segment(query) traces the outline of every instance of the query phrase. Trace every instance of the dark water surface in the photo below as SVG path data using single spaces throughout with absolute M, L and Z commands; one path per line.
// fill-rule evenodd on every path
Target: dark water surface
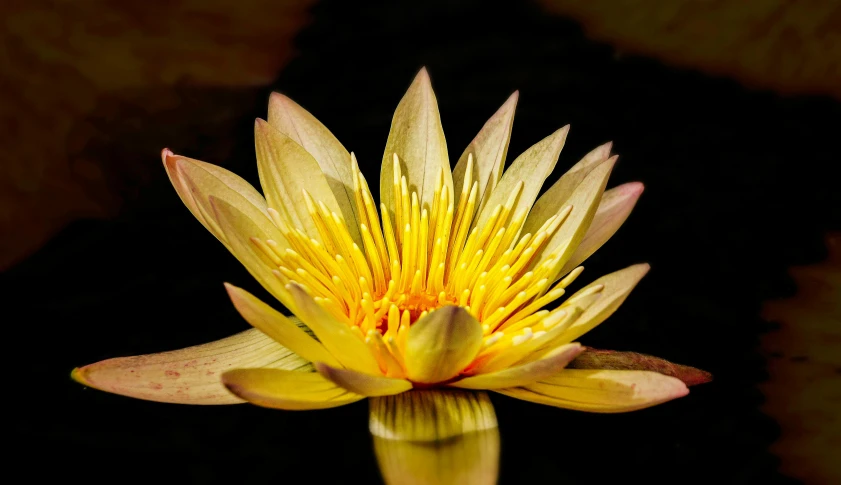
M 470 2 L 440 6 L 393 7 L 390 1 L 359 8 L 349 2 L 324 1 L 313 10 L 314 21 L 297 39 L 299 54 L 273 86 L 299 102 L 326 124 L 358 158 L 374 188 L 393 110 L 418 68 L 427 65 L 436 92 L 451 157 L 455 160 L 482 125 L 515 88 L 521 91 L 508 160 L 566 123 L 573 125 L 558 167 L 564 170 L 595 146 L 611 139 L 620 158 L 609 186 L 638 179 L 647 185 L 641 201 L 619 234 L 587 262 L 583 282 L 638 262 L 649 261 L 653 269 L 616 315 L 581 340 L 587 345 L 648 353 L 711 371 L 717 379 L 675 402 L 629 415 L 594 415 L 556 409 L 494 395 L 502 442 L 500 483 L 768 483 L 783 483 L 768 448 L 779 429 L 757 410 L 763 398 L 754 385 L 764 378 L 763 362 L 756 351 L 759 333 L 771 328 L 757 317 L 762 300 L 792 292 L 784 268 L 822 258 L 822 233 L 839 226 L 840 197 L 830 170 L 837 161 L 839 103 L 817 98 L 784 98 L 770 93 L 749 91 L 734 82 L 661 66 L 654 61 L 616 56 L 611 48 L 588 41 L 573 22 L 545 16 L 533 7 Z M 213 483 L 254 480 L 264 483 L 377 483 L 379 479 L 364 402 L 326 411 L 280 412 L 250 406 L 194 407 L 143 402 L 85 389 L 68 378 L 71 368 L 109 357 L 168 350 L 217 339 L 247 328 L 228 300 L 221 282 L 227 281 L 269 298 L 251 277 L 185 209 L 161 171 L 113 221 L 75 222 L 33 257 L 4 275 L 6 344 L 16 357 L 5 376 L 14 457 L 39 457 L 40 465 L 23 467 L 31 477 L 64 477 L 99 483 L 146 481 Z M 237 145 L 233 159 L 220 160 L 211 152 L 184 153 L 228 168 L 257 183 L 251 118 L 267 116 L 263 107 L 241 120 L 241 128 L 229 135 Z M 155 158 L 162 147 L 137 146 Z M 169 146 L 180 154 L 179 139 Z

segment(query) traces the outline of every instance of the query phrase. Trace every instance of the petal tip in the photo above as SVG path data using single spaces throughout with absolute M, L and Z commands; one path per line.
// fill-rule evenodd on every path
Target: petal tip
M 85 377 L 87 365 L 84 367 L 77 367 L 72 370 L 70 374 L 71 379 L 85 386 L 89 387 L 93 387 L 89 380 Z

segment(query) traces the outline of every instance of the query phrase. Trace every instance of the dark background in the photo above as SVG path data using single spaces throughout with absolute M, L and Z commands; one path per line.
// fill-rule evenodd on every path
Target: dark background
M 653 269 L 616 315 L 581 340 L 587 345 L 648 353 L 711 371 L 716 380 L 667 405 L 624 415 L 594 415 L 556 409 L 494 395 L 502 439 L 500 483 L 706 483 L 787 483 L 767 447 L 778 437 L 779 427 L 758 410 L 763 398 L 755 385 L 765 378 L 764 361 L 757 351 L 759 335 L 771 327 L 758 317 L 762 301 L 794 292 L 785 268 L 823 259 L 822 234 L 839 227 L 840 197 L 834 172 L 841 105 L 820 96 L 787 96 L 745 88 L 737 82 L 624 54 L 587 38 L 574 21 L 548 15 L 530 4 L 392 5 L 389 1 L 362 7 L 332 0 L 314 6 L 311 23 L 293 41 L 298 53 L 270 87 L 182 90 L 185 99 L 200 99 L 208 112 L 216 100 L 240 99 L 254 107 L 222 133 L 231 155 L 220 156 L 219 140 L 195 138 L 164 141 L 175 152 L 224 166 L 257 184 L 252 118 L 266 116 L 265 104 L 272 89 L 286 93 L 319 118 L 358 157 L 368 180 L 376 181 L 392 112 L 420 66 L 429 68 L 451 154 L 454 159 L 513 90 L 521 90 L 508 161 L 562 125 L 572 124 L 554 179 L 592 148 L 611 139 L 620 157 L 609 186 L 639 179 L 647 186 L 639 204 L 619 233 L 587 262 L 584 281 L 635 263 L 649 261 Z M 6 373 L 7 426 L 11 428 L 11 474 L 23 473 L 32 478 L 72 478 L 94 483 L 255 480 L 283 483 L 377 483 L 378 473 L 367 429 L 367 405 L 363 402 L 328 411 L 280 412 L 249 406 L 198 407 L 141 402 L 84 388 L 68 378 L 73 367 L 111 357 L 175 349 L 228 336 L 248 327 L 227 299 L 221 282 L 227 281 L 266 296 L 240 264 L 193 219 L 167 181 L 162 167 L 154 165 L 147 180 L 135 187 L 114 219 L 74 221 L 38 252 L 3 274 L 5 340 L 12 362 Z M 132 135 L 145 129 L 138 124 L 118 141 L 153 164 L 163 146 Z M 171 112 L 183 118 L 195 103 L 186 101 Z M 166 133 L 166 116 L 148 129 Z M 92 154 L 109 157 L 108 147 L 93 147 Z M 193 121 L 214 123 L 212 116 Z

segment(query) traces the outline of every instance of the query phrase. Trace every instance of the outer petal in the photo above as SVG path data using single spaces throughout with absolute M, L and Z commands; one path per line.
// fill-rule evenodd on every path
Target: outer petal
M 565 275 L 584 261 L 610 239 L 629 216 L 644 188 L 643 184 L 638 182 L 631 182 L 606 191 L 602 197 L 595 215 L 586 233 L 578 246 L 559 274 Z
M 572 206 L 572 210 L 555 233 L 549 240 L 540 254 L 536 259 L 535 266 L 551 257 L 556 258 L 558 267 L 555 279 L 562 277 L 561 269 L 570 258 L 585 235 L 595 215 L 609 176 L 617 158 L 613 157 L 595 167 L 576 188 L 564 206 Z
M 224 244 L 228 246 L 220 229 L 213 217 L 209 201 L 211 195 L 235 207 L 247 217 L 266 230 L 270 230 L 274 228 L 268 216 L 266 201 L 257 190 L 237 175 L 218 166 L 174 154 L 166 148 L 162 153 L 164 165 L 171 182 L 184 203 L 197 219 Z M 280 244 L 286 245 L 286 241 L 279 233 L 274 234 Z
M 75 369 L 72 374 L 73 379 L 86 386 L 109 392 L 140 399 L 162 402 L 190 404 L 232 404 L 243 402 L 226 391 L 220 379 L 221 373 L 240 366 L 256 366 L 297 371 L 312 371 L 309 363 L 256 329 L 250 329 L 244 332 L 213 342 L 170 352 L 110 359 Z
M 530 210 L 546 178 L 553 170 L 563 147 L 569 130 L 569 124 L 531 147 L 518 157 L 504 173 L 499 183 L 489 197 L 486 196 L 487 203 L 474 222 L 474 226 L 482 226 L 491 215 L 496 206 L 504 204 L 520 183 L 524 184 L 522 192 L 511 214 L 516 214 L 521 210 Z
M 497 422 L 493 407 L 486 393 L 482 392 L 469 392 L 454 390 L 414 390 L 391 396 L 371 398 L 369 428 L 373 435 L 386 439 L 416 441 L 441 441 L 472 432 L 496 428 Z
M 673 363 L 661 358 L 639 353 L 585 348 L 584 352 L 579 355 L 567 366 L 571 369 L 599 369 L 622 370 L 646 370 L 655 372 L 680 379 L 686 386 L 691 386 L 706 383 L 712 381 L 712 374 L 697 368 Z
M 414 382 L 427 383 L 435 383 L 442 382 L 454 377 L 474 359 L 482 346 L 482 333 L 481 324 L 462 307 L 454 306 L 445 306 L 430 313 L 410 327 L 405 350 L 405 360 L 407 377 Z
M 351 168 L 350 154 L 333 134 L 309 112 L 289 98 L 279 93 L 272 93 L 269 103 L 268 116 L 268 123 L 273 127 L 303 147 L 317 162 L 325 176 L 352 234 L 356 233 L 358 226 Z
M 226 283 L 225 286 L 234 305 L 239 312 L 249 323 L 309 362 L 323 362 L 335 366 L 342 366 L 337 359 L 331 355 L 322 344 L 310 336 L 295 323 L 249 293 L 242 289 Z
M 297 316 L 312 330 L 327 350 L 342 364 L 349 369 L 372 375 L 382 375 L 379 367 L 372 353 L 362 339 L 352 333 L 349 326 L 337 320 L 320 306 L 297 284 L 291 284 L 286 287 L 294 298 Z
M 497 389 L 524 386 L 550 377 L 558 373 L 571 361 L 584 350 L 580 344 L 574 343 L 557 348 L 542 359 L 494 372 L 472 376 L 450 384 L 451 386 L 468 389 Z
M 461 156 L 453 172 L 453 186 L 456 191 L 462 190 L 466 174 L 468 158 L 472 153 L 473 163 L 472 180 L 478 182 L 478 199 L 477 212 L 480 212 L 485 205 L 487 198 L 493 191 L 500 179 L 504 166 L 510 139 L 515 109 L 519 94 L 516 90 L 502 106 L 485 124 Z
M 498 427 L 487 430 L 471 433 L 431 446 L 425 442 L 397 441 L 374 436 L 374 448 L 380 470 L 386 485 L 496 485 L 499 472 L 500 438 Z
M 293 372 L 275 369 L 249 368 L 229 371 L 222 375 L 222 381 L 228 390 L 250 403 L 265 407 L 288 410 L 304 410 L 332 408 L 361 400 L 365 397 L 347 391 L 316 373 Z
M 569 301 L 574 301 L 577 295 L 581 295 L 596 285 L 603 285 L 604 289 L 600 293 L 599 297 L 564 333 L 559 341 L 554 341 L 556 345 L 572 341 L 594 328 L 615 312 L 642 278 L 646 275 L 651 267 L 646 263 L 631 266 L 622 270 L 607 275 L 600 278 L 570 297 Z
M 445 138 L 442 127 L 436 99 L 425 67 L 417 75 L 395 111 L 383 158 L 380 181 L 380 201 L 386 205 L 389 213 L 393 214 L 394 209 L 393 186 L 393 153 L 398 155 L 401 165 L 401 171 L 406 177 L 410 191 L 417 191 L 422 207 L 432 207 L 436 181 L 441 170 L 444 174 L 444 184 L 448 187 L 449 193 L 453 193 L 452 176 Z
M 263 241 L 273 239 L 272 235 L 273 231 L 267 231 L 256 224 L 237 209 L 224 201 L 211 196 L 210 200 L 214 217 L 218 223 L 229 245 L 231 251 L 255 279 L 274 296 L 289 309 L 294 311 L 294 304 L 288 292 L 283 286 L 280 281 L 272 272 L 278 267 L 262 250 L 258 248 L 252 238 L 256 238 Z
M 318 372 L 327 379 L 347 390 L 367 397 L 393 395 L 412 389 L 412 383 L 406 380 L 382 376 L 374 376 L 346 369 L 335 368 L 320 362 L 315 362 L 315 367 Z
M 596 148 L 590 152 L 564 174 L 537 200 L 527 218 L 523 228 L 523 233 L 533 233 L 550 217 L 556 214 L 567 202 L 575 189 L 594 168 L 609 158 L 612 143 L 606 143 Z
M 688 388 L 678 379 L 654 372 L 642 371 L 596 370 L 578 370 L 568 369 L 546 380 L 520 388 L 513 388 L 496 391 L 503 394 L 520 399 L 563 408 L 585 411 L 608 413 L 625 412 L 641 409 L 665 402 L 688 394 Z
M 294 226 L 303 230 L 311 237 L 320 240 L 320 236 L 306 204 L 302 202 L 305 189 L 316 201 L 323 202 L 330 211 L 341 213 L 341 209 L 317 161 L 300 145 L 259 118 L 255 123 L 255 142 L 259 175 L 269 206 L 289 215 Z M 350 229 L 353 235 L 354 225 Z

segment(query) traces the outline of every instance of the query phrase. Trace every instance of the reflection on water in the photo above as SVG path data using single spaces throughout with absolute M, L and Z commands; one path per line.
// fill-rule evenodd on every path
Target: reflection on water
M 461 485 L 496 484 L 498 476 L 500 451 L 500 439 L 498 427 L 486 430 L 470 433 L 449 440 L 438 442 L 417 442 L 393 440 L 374 436 L 374 448 L 379 467 L 385 483 L 389 485 L 404 485 L 457 484 Z

